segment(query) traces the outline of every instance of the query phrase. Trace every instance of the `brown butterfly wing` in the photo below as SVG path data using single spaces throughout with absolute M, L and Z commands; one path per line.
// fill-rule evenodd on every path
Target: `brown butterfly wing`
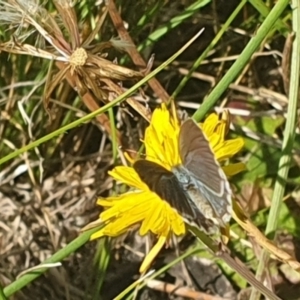
M 184 218 L 193 225 L 195 224 L 207 232 L 210 232 L 210 229 L 213 224 L 212 220 L 207 220 L 204 216 L 195 205 L 178 180 L 174 174 L 163 167 L 153 162 L 145 160 L 139 160 L 134 163 L 133 167 L 138 174 L 141 180 L 148 186 L 151 191 L 156 193 L 159 197 L 166 201 Z
M 179 143 L 180 154 L 184 167 L 190 172 L 190 176 L 194 179 L 193 181 L 198 187 L 203 196 L 208 200 L 221 220 L 226 223 L 230 220 L 231 210 L 231 190 L 225 174 L 217 161 L 205 135 L 198 125 L 191 119 L 189 119 L 183 123 L 180 130 Z

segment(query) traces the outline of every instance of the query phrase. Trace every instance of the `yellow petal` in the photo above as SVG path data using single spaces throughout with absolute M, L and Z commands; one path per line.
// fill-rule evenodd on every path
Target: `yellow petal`
M 235 139 L 233 139 L 225 141 L 222 143 L 220 143 L 214 147 L 214 150 L 215 156 L 218 161 L 222 161 L 226 159 L 230 158 L 240 151 L 244 144 L 243 139 L 239 138 Z
M 169 130 L 166 132 L 164 148 L 165 152 L 165 158 L 168 165 L 170 169 L 175 165 L 181 163 L 181 162 L 179 154 L 179 150 L 178 141 L 180 128 L 174 128 L 170 126 Z
M 147 159 L 151 161 L 155 162 L 165 167 L 166 169 L 171 170 L 172 166 L 180 163 L 180 159 L 178 151 L 178 143 L 179 127 L 177 123 L 171 122 L 170 115 L 165 107 L 157 112 L 152 115 L 154 115 L 149 126 L 145 132 L 145 139 L 144 139 L 146 150 Z
M 152 231 L 154 233 L 158 235 L 168 235 L 168 233 L 172 231 L 177 235 L 185 234 L 185 225 L 183 219 L 167 202 L 163 201 L 157 196 L 151 199 L 151 207 L 149 207 L 147 216 L 146 216 L 140 229 L 140 234 L 143 235 L 148 231 Z
M 220 120 L 218 123 L 218 124 L 215 129 L 215 133 L 216 133 L 222 137 L 223 138 L 225 137 L 227 129 L 227 125 L 225 121 L 224 120 Z
M 132 167 L 122 166 L 118 166 L 113 169 L 113 170 L 108 172 L 109 175 L 113 177 L 116 181 L 119 181 L 123 183 L 141 190 L 148 190 L 148 189 L 147 185 L 143 183 L 140 179 L 138 174 L 136 172 Z
M 207 138 L 209 142 L 210 146 L 212 149 L 215 154 L 216 152 L 216 150 L 220 144 L 222 144 L 224 140 L 219 134 L 215 133 L 212 134 L 208 137 Z
M 154 259 L 157 255 L 165 243 L 167 238 L 166 236 L 160 236 L 157 243 L 155 245 L 147 255 L 144 260 L 139 270 L 141 272 L 139 273 L 144 273 L 150 266 Z
M 230 164 L 222 167 L 223 170 L 227 176 L 232 176 L 237 174 L 241 172 L 246 170 L 246 165 L 243 163 L 236 163 L 234 164 Z
M 172 210 L 172 212 L 169 212 L 168 217 L 169 217 L 169 221 L 171 225 L 171 229 L 174 234 L 179 235 L 177 236 L 182 235 L 186 233 L 186 229 L 185 224 L 182 217 L 173 209 L 166 203 Z
M 164 150 L 163 143 L 158 134 L 159 133 L 152 129 L 154 128 L 148 127 L 145 132 L 145 141 L 144 139 L 146 150 L 146 156 L 148 160 L 158 163 L 164 162 L 165 156 Z
M 100 214 L 101 220 L 106 221 L 112 218 L 117 218 L 124 215 L 125 213 L 129 215 L 129 218 L 134 215 L 143 214 L 147 213 L 148 206 L 148 202 L 149 196 L 152 197 L 153 193 L 151 192 L 144 191 L 140 192 L 131 192 L 123 194 L 119 196 L 119 201 L 115 201 L 113 206 L 112 206 Z
M 165 105 L 164 105 L 160 108 L 156 109 L 153 113 L 150 125 L 150 128 L 157 133 L 157 135 L 158 141 L 163 142 L 164 136 L 165 131 L 166 133 L 166 127 L 167 129 L 170 124 L 170 115 Z
M 209 137 L 213 134 L 216 127 L 218 123 L 218 118 L 217 114 L 213 113 L 206 118 L 202 126 L 202 128 L 207 137 Z
M 222 240 L 225 245 L 228 244 L 228 243 L 230 239 L 230 228 L 229 224 L 225 224 L 227 225 L 225 227 L 221 227 L 220 229 L 221 233 L 221 238 Z
M 98 235 L 116 236 L 120 232 L 124 232 L 124 231 L 137 223 L 141 223 L 140 232 L 141 235 L 145 235 L 149 231 L 150 231 L 157 235 L 167 235 L 171 230 L 176 234 L 181 234 L 185 233 L 185 226 L 182 218 L 168 203 L 161 199 L 160 199 L 158 195 L 148 190 L 149 191 L 129 192 L 116 197 L 111 197 L 104 199 L 102 198 L 98 200 L 97 204 L 104 206 L 106 210 L 100 214 L 101 221 L 107 224 Z
M 103 237 L 101 236 L 105 236 L 104 235 L 102 230 L 98 231 L 97 232 L 92 234 L 90 238 L 90 240 L 94 240 Z
M 157 229 L 161 227 L 164 220 L 162 217 L 163 217 L 163 211 L 164 207 L 163 205 L 163 201 L 159 200 L 160 201 L 152 201 L 151 205 L 148 205 L 149 214 L 147 216 L 144 220 L 141 227 L 140 228 L 140 234 L 143 235 L 147 233 L 147 232 L 151 230 L 157 233 Z M 153 227 L 155 224 L 155 228 Z

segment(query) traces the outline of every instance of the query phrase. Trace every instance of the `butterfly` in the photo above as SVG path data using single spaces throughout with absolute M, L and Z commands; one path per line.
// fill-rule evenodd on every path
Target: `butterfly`
M 185 120 L 180 128 L 179 139 L 179 152 L 182 164 L 173 167 L 171 171 L 156 163 L 148 160 L 137 160 L 133 165 L 141 180 L 148 186 L 151 191 L 156 193 L 161 198 L 169 203 L 184 219 L 187 222 L 194 226 L 198 226 L 200 229 L 209 234 L 215 233 L 220 227 L 224 227 L 230 221 L 232 208 L 231 196 L 232 194 L 229 183 L 225 174 L 217 160 L 203 131 L 192 119 Z

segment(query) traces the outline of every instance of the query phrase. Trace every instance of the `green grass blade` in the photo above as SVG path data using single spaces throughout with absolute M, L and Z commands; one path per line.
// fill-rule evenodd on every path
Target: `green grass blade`
M 270 11 L 263 1 L 259 0 L 249 0 L 249 1 L 251 4 L 262 16 L 267 17 Z M 280 19 L 277 19 L 274 26 L 282 35 L 286 36 L 288 32 L 288 29 L 286 24 Z
M 172 29 L 176 27 L 182 23 L 185 20 L 190 17 L 194 14 L 199 11 L 200 8 L 206 6 L 209 2 L 210 4 L 211 0 L 198 0 L 187 8 L 188 9 L 185 9 L 183 13 L 179 15 L 177 15 L 168 22 L 163 26 L 159 28 L 151 34 L 149 36 L 143 43 L 138 46 L 138 51 L 140 51 L 145 48 L 151 45 L 157 41 Z

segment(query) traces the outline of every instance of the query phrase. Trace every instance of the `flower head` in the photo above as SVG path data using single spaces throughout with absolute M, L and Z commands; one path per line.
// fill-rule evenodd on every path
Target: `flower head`
M 98 200 L 97 204 L 102 206 L 107 209 L 100 214 L 100 221 L 106 225 L 101 230 L 93 234 L 91 240 L 103 236 L 117 236 L 125 232 L 132 227 L 136 225 L 140 225 L 139 234 L 144 235 L 151 232 L 158 237 L 158 241 L 147 256 L 141 266 L 140 271 L 143 272 L 148 268 L 155 257 L 172 234 L 179 235 L 184 234 L 186 230 L 183 218 L 165 201 L 162 199 L 143 182 L 133 167 L 120 166 L 113 169 L 109 174 L 116 180 L 133 188 L 128 192 L 115 197 L 111 197 Z M 149 127 L 146 129 L 144 141 L 146 152 L 146 159 L 160 165 L 170 171 L 175 166 L 181 164 L 181 159 L 179 154 L 178 139 L 180 127 L 176 120 L 172 117 L 164 105 L 160 108 L 155 110 Z M 239 138 L 237 139 L 225 140 L 225 136 L 227 132 L 228 114 L 225 113 L 220 120 L 216 114 L 212 114 L 200 125 L 208 139 L 217 160 L 221 162 L 231 157 L 239 151 L 243 146 L 243 140 Z M 227 175 L 233 175 L 244 169 L 243 163 L 224 166 L 224 170 Z

